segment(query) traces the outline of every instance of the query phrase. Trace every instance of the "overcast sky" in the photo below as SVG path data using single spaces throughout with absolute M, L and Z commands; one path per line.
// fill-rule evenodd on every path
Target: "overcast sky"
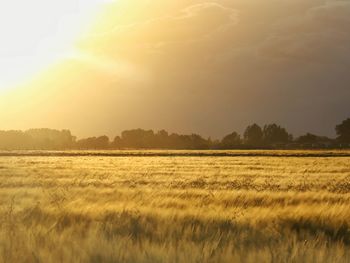
M 161 129 L 183 133 L 199 133 L 205 136 L 219 137 L 233 131 L 242 132 L 247 125 L 255 122 L 262 125 L 275 122 L 283 126 L 296 135 L 310 132 L 334 137 L 334 126 L 350 115 L 350 1 L 302 0 L 240 0 L 202 1 L 180 0 L 118 0 L 104 3 L 104 9 L 95 19 L 94 25 L 75 42 L 74 49 L 59 63 L 49 68 L 15 91 L 8 90 L 0 96 L 0 129 L 22 129 L 35 127 L 68 128 L 79 137 L 106 134 L 112 137 L 122 130 L 132 128 Z

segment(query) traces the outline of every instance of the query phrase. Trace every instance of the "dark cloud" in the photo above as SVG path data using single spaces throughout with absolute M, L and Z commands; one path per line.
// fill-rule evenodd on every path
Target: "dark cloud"
M 128 80 L 104 81 L 99 85 L 100 101 L 102 108 L 90 110 L 98 111 L 117 121 L 114 125 L 98 123 L 108 133 L 130 127 L 161 128 L 182 132 L 197 132 L 207 135 L 220 136 L 233 130 L 241 131 L 251 122 L 265 123 L 279 122 L 297 135 L 308 131 L 328 135 L 334 135 L 334 125 L 349 115 L 348 99 L 350 95 L 348 67 L 350 63 L 350 2 L 334 0 L 243 0 L 233 1 L 227 0 L 207 1 L 195 0 L 125 1 L 110 6 L 105 14 L 101 16 L 96 30 L 79 44 L 80 49 L 91 56 L 102 57 L 117 61 L 124 61 L 138 69 L 141 75 L 147 72 L 147 81 L 137 82 Z M 91 79 L 84 87 L 93 87 Z M 107 114 L 103 108 L 111 110 Z M 106 78 L 111 79 L 110 71 Z M 137 71 L 132 75 L 137 78 Z M 104 77 L 99 75 L 99 81 Z

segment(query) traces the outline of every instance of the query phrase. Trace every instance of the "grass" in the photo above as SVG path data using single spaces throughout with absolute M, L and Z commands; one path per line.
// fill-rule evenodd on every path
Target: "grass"
M 0 262 L 201 262 L 350 262 L 350 159 L 345 152 L 333 152 L 334 158 L 323 152 L 300 152 L 294 154 L 269 151 L 267 155 L 262 154 L 251 156 L 245 153 L 235 157 L 230 151 L 228 156 L 211 156 L 208 151 L 200 155 L 184 152 L 187 156 L 179 155 L 176 151 L 173 155 L 156 152 L 135 152 L 131 155 L 119 154 L 115 156 L 80 154 L 73 156 L 40 153 L 34 156 L 26 154 L 0 157 Z

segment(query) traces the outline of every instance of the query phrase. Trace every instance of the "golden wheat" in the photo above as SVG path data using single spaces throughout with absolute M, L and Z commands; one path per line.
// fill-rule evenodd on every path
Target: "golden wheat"
M 125 156 L 121 153 L 115 157 L 105 156 L 4 156 L 0 158 L 0 262 L 350 262 L 350 157 L 313 157 L 299 151 L 299 155 L 309 157 L 287 157 L 288 152 L 276 152 L 276 156 L 236 156 L 210 156 L 210 151 L 203 156 L 181 156 L 177 154 L 159 157 L 153 151 L 152 156 L 142 156 L 143 152 Z

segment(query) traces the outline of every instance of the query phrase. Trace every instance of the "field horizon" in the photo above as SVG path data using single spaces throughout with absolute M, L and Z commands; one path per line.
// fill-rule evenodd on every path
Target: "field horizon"
M 97 150 L 0 150 L 0 157 L 22 156 L 33 157 L 82 157 L 86 156 L 97 157 L 173 157 L 241 157 L 350 157 L 350 150 L 344 149 L 312 149 L 308 150 L 282 149 L 277 150 L 273 149 L 265 150 L 267 149 L 256 149 L 234 150 L 223 150 L 219 149 L 213 150 L 195 150 L 153 149 L 141 149 L 101 150 L 95 149 Z

